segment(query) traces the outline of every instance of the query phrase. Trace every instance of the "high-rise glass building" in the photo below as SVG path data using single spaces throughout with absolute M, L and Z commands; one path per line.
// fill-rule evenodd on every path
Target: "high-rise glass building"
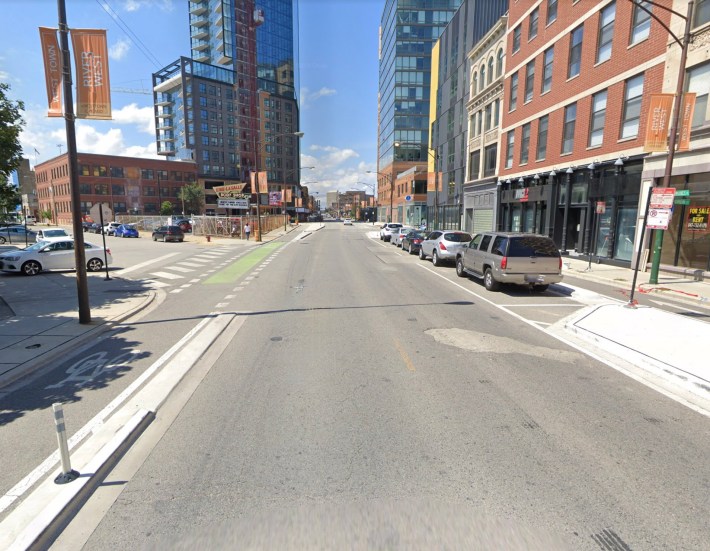
M 392 219 L 392 209 L 396 208 L 393 195 L 397 173 L 420 163 L 426 163 L 428 158 L 430 118 L 429 108 L 432 47 L 463 0 L 386 0 L 381 19 L 379 65 L 378 150 L 378 200 L 381 207 L 381 219 Z
M 297 0 L 247 0 L 194 0 L 188 2 L 191 58 L 183 57 L 153 74 L 153 83 L 158 153 L 173 159 L 194 160 L 197 165 L 198 181 L 205 186 L 207 212 L 216 211 L 216 198 L 209 191 L 216 186 L 249 181 L 249 172 L 266 170 L 271 189 L 298 186 L 299 146 L 295 133 L 300 129 L 297 96 Z

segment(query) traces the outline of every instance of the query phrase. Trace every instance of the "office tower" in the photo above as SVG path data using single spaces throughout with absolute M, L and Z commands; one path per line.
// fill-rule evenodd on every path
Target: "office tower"
M 378 150 L 378 201 L 381 206 L 380 220 L 403 221 L 405 216 L 403 186 L 396 187 L 397 174 L 420 163 L 425 165 L 429 157 L 430 97 L 431 57 L 432 47 L 451 18 L 461 4 L 461 0 L 386 0 L 381 19 L 379 63 Z M 409 203 L 408 207 L 427 207 L 416 200 L 417 205 Z

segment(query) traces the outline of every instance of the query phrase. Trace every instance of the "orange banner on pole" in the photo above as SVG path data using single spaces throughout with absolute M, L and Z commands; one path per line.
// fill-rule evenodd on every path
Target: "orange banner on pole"
M 98 29 L 71 29 L 71 34 L 75 65 L 77 89 L 77 118 L 88 119 L 108 120 L 112 119 L 108 59 L 108 53 L 106 31 Z
M 288 188 L 284 190 L 285 192 L 285 201 L 288 203 L 292 202 L 292 189 L 290 188 Z
M 259 193 L 264 194 L 268 193 L 268 183 L 267 172 L 263 171 L 258 172 L 258 179 Z
M 685 93 L 682 106 L 681 118 L 677 151 L 688 151 L 690 147 L 691 130 L 696 100 L 696 93 Z
M 644 152 L 662 152 L 668 149 L 667 141 L 670 117 L 673 103 L 673 94 L 651 94 L 651 101 L 648 115 L 644 145 Z
M 48 117 L 59 117 L 63 116 L 62 109 L 62 58 L 57 37 L 57 29 L 41 27 L 39 28 L 42 52 L 44 64 L 46 85 L 48 101 Z

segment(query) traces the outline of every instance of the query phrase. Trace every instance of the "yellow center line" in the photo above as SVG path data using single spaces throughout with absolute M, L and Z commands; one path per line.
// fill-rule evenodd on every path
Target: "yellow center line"
M 415 368 L 405 349 L 403 348 L 401 344 L 397 339 L 393 339 L 395 346 L 400 354 L 408 370 L 415 373 Z

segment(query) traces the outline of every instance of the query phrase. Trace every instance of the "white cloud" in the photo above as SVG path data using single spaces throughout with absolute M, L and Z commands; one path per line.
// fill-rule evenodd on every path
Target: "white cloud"
M 368 170 L 375 170 L 370 164 L 357 160 L 361 157 L 358 152 L 349 148 L 340 148 L 328 146 L 313 145 L 309 147 L 308 152 L 301 155 L 301 167 L 312 166 L 316 169 L 301 171 L 301 183 L 313 182 L 306 184 L 311 193 L 319 192 L 319 198 L 324 199 L 327 192 L 338 190 L 342 192 L 349 190 L 363 190 L 371 195 L 373 189 L 358 182 L 365 182 L 371 185 L 375 184 L 376 175 L 367 173 Z
M 152 107 L 139 107 L 135 102 L 118 109 L 113 109 L 113 120 L 118 124 L 135 124 L 140 131 L 154 136 L 155 132 L 154 111 Z
M 334 89 L 323 87 L 319 90 L 312 93 L 308 88 L 301 88 L 300 92 L 299 103 L 300 108 L 302 109 L 310 107 L 310 105 L 319 99 L 324 97 L 331 96 L 337 94 L 337 91 Z
M 119 60 L 123 59 L 131 48 L 131 41 L 126 38 L 120 38 L 117 42 L 110 46 L 109 51 L 109 57 L 114 60 Z
M 174 7 L 173 0 L 125 0 L 122 4 L 124 11 L 131 12 L 138 11 L 146 7 L 150 8 L 151 7 L 156 6 L 163 11 L 173 11 Z

